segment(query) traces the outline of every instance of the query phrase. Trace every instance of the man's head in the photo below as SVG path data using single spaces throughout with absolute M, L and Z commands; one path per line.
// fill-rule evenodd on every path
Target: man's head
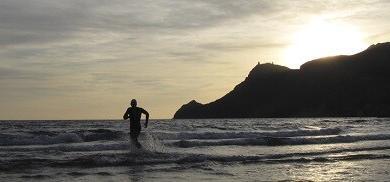
M 131 104 L 132 107 L 136 107 L 137 105 L 137 101 L 134 99 L 132 99 L 130 104 Z

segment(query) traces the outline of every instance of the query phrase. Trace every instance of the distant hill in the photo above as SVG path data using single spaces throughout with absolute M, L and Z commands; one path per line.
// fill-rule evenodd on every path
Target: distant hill
M 174 118 L 246 118 L 269 117 L 349 117 L 360 116 L 365 117 L 374 116 L 381 117 L 390 116 L 390 43 L 380 43 L 371 46 L 364 51 L 354 55 L 348 56 L 341 56 L 327 57 L 310 61 L 302 65 L 299 70 L 290 69 L 286 67 L 272 64 L 258 64 L 251 70 L 247 78 L 239 84 L 231 91 L 221 98 L 213 102 L 206 104 L 200 104 L 194 100 L 184 105 L 175 113 Z

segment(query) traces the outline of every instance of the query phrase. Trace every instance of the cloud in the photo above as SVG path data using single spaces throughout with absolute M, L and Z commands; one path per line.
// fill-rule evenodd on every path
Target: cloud
M 0 18 L 2 23 L 0 25 L 0 46 L 13 46 L 25 43 L 44 43 L 44 42 L 61 40 L 67 38 L 72 34 L 80 30 L 88 15 L 88 8 L 84 9 L 82 5 L 76 1 L 69 1 L 63 2 L 59 1 L 37 0 L 23 0 L 19 1 L 5 0 L 0 2 Z
M 201 45 L 202 48 L 205 49 L 223 51 L 237 51 L 245 49 L 261 48 L 266 49 L 271 49 L 277 47 L 283 47 L 288 45 L 284 43 L 267 43 L 263 44 L 259 43 L 252 42 L 254 43 L 234 43 L 224 42 L 220 42 L 218 43 L 209 43 Z
M 373 3 L 369 1 L 330 2 L 308 1 L 251 1 L 247 0 L 235 1 L 208 0 L 198 1 L 173 1 L 159 0 L 155 1 L 115 0 L 111 1 L 101 0 L 91 0 L 79 1 L 75 0 L 61 1 L 37 0 L 23 0 L 19 1 L 9 0 L 4 0 L 0 2 L 0 18 L 2 23 L 0 25 L 0 46 L 6 46 L 19 45 L 25 43 L 42 43 L 62 40 L 72 38 L 78 38 L 84 34 L 96 32 L 119 32 L 126 33 L 131 39 L 138 39 L 143 36 L 160 36 L 161 34 L 170 35 L 174 32 L 176 33 L 185 34 L 187 30 L 194 31 L 222 25 L 227 22 L 237 20 L 239 21 L 251 16 L 258 15 L 272 19 L 275 16 L 285 15 L 292 19 L 297 15 L 308 13 L 313 14 L 340 8 L 347 6 L 349 8 L 376 5 L 376 7 L 386 3 L 386 1 L 377 1 Z
M 33 71 L 29 70 L 14 68 L 0 67 L 0 80 L 11 80 L 15 79 L 20 80 L 42 80 L 46 79 L 49 75 L 49 74 L 37 71 Z
M 246 76 L 251 67 L 257 63 L 259 57 L 263 58 L 278 57 L 285 46 L 289 46 L 291 34 L 302 26 L 314 16 L 327 15 L 331 21 L 353 22 L 367 32 L 367 39 L 373 41 L 389 39 L 390 24 L 388 20 L 390 4 L 387 0 L 333 1 L 301 0 L 297 1 L 283 0 L 278 1 L 260 0 L 201 0 L 197 1 L 185 0 L 68 0 L 64 1 L 42 0 L 1 0 L 0 6 L 0 82 L 2 86 L 0 99 L 8 101 L 1 103 L 2 108 L 11 103 L 16 108 L 26 104 L 37 105 L 43 109 L 50 107 L 40 103 L 51 104 L 55 101 L 60 102 L 59 109 L 71 108 L 80 110 L 80 116 L 86 116 L 81 112 L 85 108 L 91 113 L 100 107 L 105 97 L 106 105 L 120 105 L 122 99 L 127 99 L 128 95 L 136 95 L 147 100 L 147 104 L 160 116 L 169 118 L 176 107 L 194 98 L 205 102 L 213 100 L 225 93 Z M 112 107 L 106 111 L 116 117 L 118 108 Z M 13 109 L 2 109 L 0 115 L 6 117 Z M 21 100 L 16 102 L 12 97 L 32 101 L 28 103 Z M 41 112 L 42 117 L 50 115 Z M 164 103 L 155 103 L 156 100 Z

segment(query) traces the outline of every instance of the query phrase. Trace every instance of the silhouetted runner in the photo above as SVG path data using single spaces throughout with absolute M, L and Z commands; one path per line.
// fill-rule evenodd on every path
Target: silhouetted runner
M 131 141 L 135 144 L 137 148 L 141 148 L 141 144 L 138 141 L 138 137 L 140 133 L 141 129 L 141 124 L 140 122 L 142 113 L 146 115 L 146 118 L 144 126 L 147 128 L 149 117 L 149 113 L 145 110 L 143 108 L 137 107 L 137 101 L 134 99 L 132 99 L 131 102 L 131 107 L 128 108 L 124 114 L 123 119 L 125 120 L 129 118 L 130 118 L 130 137 Z

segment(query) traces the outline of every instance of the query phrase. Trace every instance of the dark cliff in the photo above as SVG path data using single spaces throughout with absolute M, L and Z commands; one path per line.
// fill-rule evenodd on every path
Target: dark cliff
M 348 56 L 340 56 L 328 57 L 310 61 L 302 65 L 298 71 L 281 66 L 272 64 L 259 64 L 252 69 L 246 79 L 235 87 L 232 91 L 216 101 L 206 104 L 201 104 L 193 101 L 183 106 L 175 113 L 174 118 L 227 118 L 270 117 L 339 117 L 362 116 L 390 116 L 390 43 L 382 43 L 373 45 L 364 51 L 354 55 Z

